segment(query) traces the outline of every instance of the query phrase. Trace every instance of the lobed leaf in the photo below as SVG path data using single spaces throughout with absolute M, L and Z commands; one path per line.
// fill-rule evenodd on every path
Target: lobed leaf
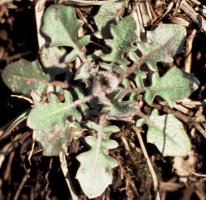
M 141 42 L 138 44 L 138 48 L 144 56 L 149 55 L 146 61 L 146 63 L 151 70 L 156 71 L 157 71 L 157 67 L 156 63 L 159 62 L 172 62 L 173 60 L 173 56 L 183 51 L 183 46 L 185 39 L 186 35 L 186 31 L 185 28 L 179 25 L 175 24 L 160 24 L 155 30 L 151 31 L 147 31 L 147 43 Z
M 107 111 L 108 112 L 107 117 L 107 119 L 114 120 L 120 120 L 127 121 L 131 119 L 136 113 L 138 111 L 137 102 L 132 100 L 124 101 L 116 101 L 115 99 L 115 101 L 111 103 L 107 103 L 106 108 L 105 106 L 105 111 Z
M 78 112 L 73 103 L 73 99 L 71 95 L 68 91 L 63 92 L 65 96 L 65 100 L 63 103 L 59 102 L 58 97 L 53 94 L 52 93 L 50 97 L 51 99 L 49 103 L 40 102 L 36 103 L 34 107 L 29 114 L 27 121 L 27 125 L 34 130 L 41 131 L 46 133 L 53 130 L 55 126 L 57 126 L 62 130 L 66 129 L 65 128 L 66 122 L 67 117 L 70 116 L 74 117 L 77 121 L 81 121 L 81 114 Z
M 117 11 L 122 7 L 122 2 L 109 1 L 109 2 L 101 6 L 97 14 L 95 15 L 94 20 L 96 25 L 98 29 L 98 33 L 96 35 L 101 38 L 110 38 L 111 36 L 110 27 L 112 24 L 116 24 L 118 17 Z
M 52 4 L 46 11 L 43 18 L 43 25 L 41 28 L 42 33 L 46 34 L 45 35 L 51 39 L 50 45 L 53 46 L 66 46 L 73 47 L 74 49 L 70 54 L 74 56 L 77 55 L 77 49 L 83 47 L 88 44 L 90 40 L 89 36 L 85 36 L 80 38 L 78 36 L 78 32 L 82 25 L 82 22 L 76 18 L 75 11 L 73 7 L 56 4 Z
M 119 132 L 120 130 L 117 126 L 113 125 L 105 125 L 103 128 L 103 132 L 105 133 L 107 138 L 109 138 L 109 136 L 113 133 Z M 100 129 L 101 128 L 100 125 L 95 123 L 96 122 L 88 121 L 86 125 L 87 125 L 87 127 L 94 130 L 98 132 Z
M 73 122 L 72 123 L 68 122 L 67 122 L 65 127 L 66 128 L 62 129 L 57 125 L 54 126 L 53 129 L 47 132 L 36 130 L 34 130 L 33 135 L 34 140 L 40 143 L 43 149 L 43 155 L 46 156 L 58 156 L 61 150 L 63 145 L 69 143 L 73 137 L 83 131 L 83 129 L 77 123 Z
M 111 47 L 111 52 L 112 53 L 103 55 L 102 58 L 105 61 L 116 62 L 123 65 L 128 63 L 128 61 L 123 57 L 125 53 L 127 53 L 130 51 L 134 50 L 134 48 L 132 45 L 132 44 L 137 38 L 137 36 L 135 32 L 136 28 L 136 24 L 134 20 L 131 16 L 127 17 L 126 17 L 120 21 L 117 25 L 112 27 L 111 30 L 111 34 L 112 32 L 113 39 L 109 40 L 107 40 L 107 44 Z
M 97 69 L 93 68 L 92 63 L 88 62 L 85 63 L 81 66 L 79 70 L 76 74 L 75 79 L 77 80 L 81 80 L 87 83 L 88 79 L 95 75 L 97 71 Z
M 98 140 L 98 139 L 95 138 L 91 136 L 89 136 L 85 138 L 86 142 L 91 146 L 90 150 L 77 156 L 77 159 L 80 163 L 80 168 L 78 169 L 76 177 L 79 181 L 82 189 L 85 194 L 90 198 L 94 198 L 100 196 L 105 190 L 112 182 L 112 169 L 118 165 L 117 161 L 111 157 L 109 155 L 109 150 L 117 147 L 118 145 L 116 141 L 107 139 L 102 140 L 100 144 Z
M 48 87 L 50 78 L 49 76 L 44 74 L 38 61 L 31 62 L 24 59 L 19 59 L 21 60 L 12 63 L 6 66 L 2 73 L 2 78 L 5 84 L 14 92 L 21 93 L 27 95 L 29 95 L 32 90 L 34 90 L 40 93 L 41 94 L 45 92 L 47 87 Z
M 181 100 L 188 97 L 189 95 L 197 89 L 199 85 L 199 81 L 192 75 L 182 71 L 176 67 L 172 67 L 163 77 L 159 77 L 156 72 L 152 78 L 152 84 L 150 87 L 146 88 L 145 99 L 148 104 L 151 104 L 153 100 L 156 95 L 160 96 L 167 101 L 171 108 L 176 100 Z
M 191 143 L 181 122 L 172 115 L 168 114 L 160 116 L 158 115 L 157 110 L 154 110 L 151 115 L 150 118 L 153 123 L 153 124 L 150 122 L 142 119 L 138 120 L 136 125 L 139 127 L 140 126 L 144 124 L 147 124 L 148 128 L 147 135 L 147 142 L 151 143 L 157 146 L 158 150 L 164 155 L 162 156 L 186 156 L 190 150 L 191 148 Z
M 55 47 L 42 47 L 40 54 L 40 59 L 42 64 L 47 70 L 50 74 L 54 76 L 65 72 L 67 68 L 68 65 L 66 64 L 74 60 L 70 56 L 70 54 L 67 54 L 66 49 L 57 47 L 53 46 Z

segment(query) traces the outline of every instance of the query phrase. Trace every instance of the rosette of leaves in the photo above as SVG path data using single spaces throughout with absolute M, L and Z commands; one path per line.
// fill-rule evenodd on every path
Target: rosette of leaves
M 88 122 L 88 115 L 93 105 L 91 101 L 89 105 L 84 104 L 86 102 L 98 99 L 98 114 L 103 111 L 107 120 L 121 120 L 130 121 L 136 113 L 138 115 L 138 108 L 136 96 L 139 95 L 139 91 L 145 93 L 145 100 L 148 104 L 152 103 L 155 96 L 159 96 L 168 102 L 169 106 L 172 107 L 175 101 L 183 99 L 189 96 L 198 87 L 199 83 L 195 77 L 175 67 L 171 68 L 161 78 L 156 67 L 157 62 L 172 62 L 172 57 L 182 51 L 182 46 L 184 42 L 186 32 L 184 28 L 178 25 L 162 24 L 154 29 L 147 32 L 147 42 L 136 42 L 137 38 L 136 31 L 136 23 L 132 16 L 127 16 L 110 27 L 111 36 L 110 39 L 102 37 L 110 49 L 110 52 L 100 54 L 101 63 L 96 60 L 92 60 L 93 56 L 89 55 L 90 62 L 84 62 L 78 71 L 73 76 L 76 82 L 80 82 L 80 84 L 72 85 L 72 91 L 65 91 L 64 96 L 65 100 L 61 103 L 56 95 L 51 94 L 48 102 L 36 102 L 28 115 L 27 124 L 33 131 L 33 135 L 34 139 L 42 144 L 44 155 L 49 156 L 58 155 L 62 148 L 62 145 L 69 142 L 73 134 L 78 133 L 82 131 L 80 124 L 85 123 L 88 129 L 99 131 L 100 127 L 93 122 Z M 77 19 L 75 14 L 75 10 L 72 6 L 52 5 L 46 11 L 43 18 L 43 24 L 41 30 L 47 40 L 47 49 L 41 49 L 45 55 L 40 55 L 41 63 L 47 68 L 66 67 L 68 62 L 72 61 L 82 54 L 81 49 L 87 45 L 90 40 L 89 36 L 78 37 L 78 33 L 81 28 L 82 24 L 81 20 Z M 77 157 L 80 163 L 80 167 L 77 173 L 77 177 L 83 190 L 88 197 L 94 198 L 102 194 L 106 188 L 112 181 L 112 169 L 118 164 L 109 154 L 109 150 L 117 147 L 117 143 L 108 137 L 119 129 L 111 125 L 109 127 L 103 127 L 104 137 L 100 138 L 97 133 L 97 137 L 89 136 L 85 138 L 91 149 Z M 154 111 L 148 119 L 140 119 L 137 126 L 144 124 L 148 125 L 147 141 L 154 144 L 164 156 L 183 156 L 187 154 L 190 149 L 190 143 L 183 126 L 174 116 L 168 114 L 160 116 Z M 53 79 L 49 76 L 44 74 L 38 61 L 30 62 L 24 60 L 11 64 L 6 67 L 2 74 L 4 82 L 15 92 L 19 92 L 28 95 L 32 89 L 41 93 L 45 92 L 49 83 Z M 111 19 L 115 18 L 119 5 L 113 2 L 115 6 L 111 12 L 106 23 L 99 24 L 97 15 L 95 21 L 99 29 L 99 33 L 103 33 Z M 138 89 L 135 98 L 125 98 L 128 93 L 129 89 Z M 85 101 L 73 101 L 72 95 L 75 91 L 78 99 L 85 99 Z M 144 81 L 146 79 L 152 80 L 150 86 L 145 86 Z M 145 63 L 149 68 L 143 72 L 141 66 Z M 72 49 L 69 53 L 63 47 L 67 46 Z M 86 87 L 82 89 L 81 81 L 86 82 Z M 99 17 L 103 9 L 105 14 L 106 6 L 99 11 Z M 101 67 L 94 67 L 92 63 L 99 65 Z M 83 91 L 90 92 L 87 97 Z M 73 120 L 66 119 L 69 115 Z M 76 108 L 78 105 L 81 109 L 81 111 Z M 137 55 L 137 50 L 142 53 Z

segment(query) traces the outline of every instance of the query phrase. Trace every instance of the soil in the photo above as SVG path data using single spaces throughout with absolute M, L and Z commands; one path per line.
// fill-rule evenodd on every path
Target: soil
M 189 71 L 199 79 L 200 83 L 199 89 L 190 96 L 191 102 L 183 102 L 180 108 L 170 109 L 164 105 L 154 103 L 152 107 L 144 106 L 143 111 L 147 114 L 152 108 L 156 108 L 163 113 L 172 113 L 183 122 L 185 128 L 192 142 L 192 150 L 188 156 L 183 158 L 163 157 L 154 145 L 145 143 L 148 153 L 156 172 L 159 182 L 159 189 L 162 200 L 206 200 L 206 165 L 206 137 L 205 102 L 206 92 L 205 88 L 206 84 L 206 7 L 206 1 L 186 0 L 193 12 L 189 11 L 180 5 L 184 0 L 176 1 L 160 0 L 162 1 L 148 1 L 156 14 L 156 18 L 151 20 L 145 28 L 149 30 L 153 24 L 162 22 L 167 23 L 177 23 L 184 24 L 187 29 L 187 41 L 189 44 L 185 46 L 185 52 L 175 57 L 175 64 L 180 68 L 185 70 L 186 62 L 189 62 Z M 26 127 L 25 122 L 17 126 L 7 139 L 3 137 L 3 132 L 14 119 L 27 109 L 30 108 L 30 104 L 25 100 L 10 96 L 13 94 L 6 86 L 0 77 L 0 128 L 0 162 L 0 200 L 44 200 L 67 200 L 72 198 L 63 175 L 58 157 L 44 157 L 38 150 L 41 148 L 39 144 L 35 144 L 35 150 L 31 158 L 29 158 L 32 147 L 32 131 Z M 117 200 L 121 199 L 136 200 L 134 199 L 142 200 L 155 199 L 155 195 L 152 178 L 146 160 L 141 152 L 140 144 L 134 133 L 131 133 L 130 127 L 125 126 L 121 132 L 112 137 L 119 143 L 119 147 L 111 152 L 111 156 L 114 156 L 118 161 L 119 167 L 114 169 L 114 178 L 113 183 L 98 200 Z M 0 0 L 0 68 L 1 72 L 5 68 L 7 64 L 22 58 L 32 61 L 38 58 L 38 45 L 35 16 L 34 5 L 34 1 L 5 1 L 6 3 Z M 81 146 L 81 141 L 76 141 L 70 145 L 70 154 L 68 158 L 69 168 L 71 179 L 80 200 L 87 199 L 81 190 L 78 182 L 75 178 L 76 170 L 80 164 L 74 159 L 78 151 L 73 150 Z M 86 7 L 78 6 L 78 11 L 86 18 L 91 19 L 93 14 L 99 7 L 90 5 Z M 192 48 L 190 54 L 191 60 L 187 60 L 188 48 Z M 189 119 L 195 119 L 195 125 L 190 123 Z M 172 9 L 167 10 L 170 6 L 174 2 Z M 195 33 L 193 39 L 191 39 L 191 33 Z M 194 20 L 194 12 L 198 14 Z M 46 7 L 53 2 L 46 3 Z M 144 134 L 143 136 L 144 141 L 146 141 Z

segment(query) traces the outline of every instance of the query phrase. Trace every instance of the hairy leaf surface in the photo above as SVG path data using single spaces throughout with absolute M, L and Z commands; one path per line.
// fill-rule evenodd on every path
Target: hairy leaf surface
M 130 101 L 116 101 L 109 105 L 106 109 L 108 112 L 107 118 L 111 120 L 121 120 L 126 121 L 131 119 L 137 111 L 137 102 L 128 100 Z
M 125 92 L 124 92 L 120 91 L 122 92 L 118 92 L 113 99 L 113 101 L 112 102 L 104 101 L 101 103 L 105 104 L 105 110 L 108 114 L 107 115 L 107 119 L 114 120 L 119 120 L 126 121 L 131 120 L 131 119 L 138 110 L 137 103 L 137 101 L 131 100 L 123 100 L 123 99 L 125 96 Z
M 134 48 L 132 45 L 132 44 L 137 38 L 137 36 L 135 32 L 136 26 L 136 24 L 134 20 L 131 16 L 128 17 L 126 17 L 120 21 L 117 25 L 112 27 L 111 30 L 111 34 L 112 32 L 113 39 L 109 40 L 107 40 L 107 44 L 111 47 L 111 52 L 110 54 L 106 54 L 102 56 L 102 59 L 106 61 L 116 62 L 120 64 L 126 64 L 129 62 L 123 57 L 125 53 L 129 53 L 128 52 L 133 50 Z
M 105 125 L 103 128 L 103 132 L 104 132 L 107 138 L 109 138 L 109 136 L 113 133 L 119 132 L 120 130 L 117 126 L 113 125 Z M 85 125 L 91 129 L 92 129 L 98 132 L 100 129 L 101 128 L 100 125 L 95 123 L 95 122 L 90 121 Z
M 38 61 L 31 62 L 23 59 L 20 60 L 12 63 L 7 66 L 4 70 L 2 74 L 2 78 L 5 83 L 13 92 L 22 93 L 26 95 L 29 95 L 32 89 L 33 90 L 38 91 L 40 94 L 44 92 L 45 92 L 46 88 L 48 87 L 50 78 L 49 76 L 44 74 Z
M 118 145 L 116 141 L 107 139 L 103 140 L 100 142 L 95 138 L 91 136 L 89 136 L 85 138 L 86 142 L 91 146 L 90 150 L 77 156 L 77 159 L 80 163 L 80 168 L 78 169 L 76 177 L 79 181 L 82 189 L 85 194 L 90 198 L 94 198 L 100 196 L 105 190 L 112 182 L 112 169 L 118 165 L 117 161 L 108 155 L 108 151 L 111 149 L 116 148 Z
M 53 46 L 66 46 L 73 47 L 74 49 L 70 54 L 74 55 L 75 53 L 77 56 L 77 49 L 82 47 L 88 44 L 90 40 L 88 36 L 85 36 L 81 38 L 78 37 L 78 32 L 82 25 L 82 22 L 76 18 L 75 11 L 73 7 L 56 4 L 49 6 L 44 15 L 43 20 L 42 32 L 51 39 L 51 41 L 50 45 Z
M 186 30 L 182 26 L 175 24 L 160 24 L 155 30 L 151 31 L 147 31 L 147 43 L 141 42 L 138 45 L 138 49 L 142 52 L 143 56 L 145 55 L 149 55 L 146 61 L 147 64 L 150 69 L 154 71 L 157 71 L 157 67 L 156 63 L 159 62 L 172 62 L 173 60 L 173 56 L 177 54 L 182 52 L 183 48 L 183 46 L 186 34 Z
M 41 63 L 43 64 L 43 65 L 52 76 L 57 75 L 62 73 L 66 71 L 69 62 L 73 61 L 74 58 L 71 58 L 69 53 L 68 55 L 66 51 L 64 48 L 54 47 L 42 47 L 40 54 Z
M 98 12 L 95 16 L 94 18 L 96 26 L 97 26 L 99 32 L 97 35 L 97 36 L 105 39 L 111 37 L 110 28 L 111 24 L 116 24 L 116 22 L 118 17 L 117 10 L 121 8 L 122 4 L 122 2 L 109 1 L 109 2 L 101 6 Z
M 78 112 L 73 103 L 73 99 L 71 95 L 68 91 L 64 91 L 65 100 L 63 103 L 59 102 L 58 97 L 53 94 L 51 94 L 50 101 L 49 103 L 40 102 L 36 103 L 34 107 L 31 111 L 28 117 L 27 121 L 27 125 L 34 130 L 43 131 L 41 132 L 46 132 L 46 133 L 54 129 L 55 126 L 59 126 L 59 128 L 64 130 L 65 129 L 66 121 L 67 117 L 70 116 L 74 117 L 76 120 L 80 121 L 81 119 L 81 114 Z
M 197 89 L 199 85 L 199 81 L 192 75 L 182 71 L 176 67 L 172 67 L 163 77 L 159 77 L 156 73 L 153 76 L 152 81 L 152 85 L 146 89 L 145 98 L 146 102 L 150 104 L 151 104 L 153 100 L 156 95 L 160 96 L 167 101 L 171 108 L 176 100 L 181 100 L 188 97 L 189 95 Z
M 76 74 L 75 79 L 77 80 L 81 80 L 85 82 L 87 82 L 89 78 L 90 78 L 96 74 L 97 70 L 98 69 L 94 69 L 92 65 L 92 63 L 88 62 L 86 63 L 85 63 L 81 66 L 79 70 Z
M 63 144 L 68 143 L 70 142 L 73 137 L 75 137 L 75 135 L 80 133 L 83 129 L 80 127 L 78 123 L 72 122 L 73 123 L 67 122 L 65 127 L 66 128 L 62 129 L 57 125 L 54 126 L 53 129 L 48 132 L 41 131 L 37 130 L 34 130 L 33 135 L 34 140 L 40 143 L 43 149 L 43 155 L 46 156 L 58 156 L 60 152 L 62 149 Z
M 138 127 L 144 124 L 147 124 L 148 128 L 147 135 L 147 142 L 151 143 L 157 146 L 158 150 L 164 155 L 162 156 L 186 156 L 190 150 L 191 148 L 191 143 L 181 122 L 172 115 L 170 114 L 159 116 L 156 110 L 154 110 L 151 115 L 150 117 L 151 121 L 155 124 L 153 124 L 148 121 L 141 119 L 137 121 L 137 125 Z

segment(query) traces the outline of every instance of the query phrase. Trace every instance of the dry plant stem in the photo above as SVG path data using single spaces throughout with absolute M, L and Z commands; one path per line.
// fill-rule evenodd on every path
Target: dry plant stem
M 186 0 L 182 0 L 180 6 L 180 7 L 184 12 L 187 15 L 196 23 L 199 27 L 200 28 L 204 31 L 206 31 L 206 21 L 200 14 L 196 12 L 193 8 Z
M 45 191 L 48 191 L 49 187 L 49 182 L 50 184 L 49 179 L 49 174 L 52 168 L 53 160 L 53 158 L 51 158 L 49 162 L 49 165 L 47 173 L 45 174 L 45 178 L 46 182 Z
M 194 29 L 191 34 L 188 38 L 187 40 L 188 48 L 187 52 L 185 56 L 184 69 L 185 72 L 190 73 L 191 73 L 192 59 L 192 49 L 193 45 L 192 45 L 197 31 Z
M 160 15 L 160 19 L 159 17 L 158 20 L 156 22 L 157 25 L 161 20 L 162 22 L 162 19 L 166 17 L 172 10 L 174 6 L 174 2 L 170 2 L 167 7 L 167 9 L 165 13 L 161 16 Z
M 32 155 L 33 155 L 35 144 L 35 140 L 33 140 L 32 143 L 31 149 L 28 156 L 28 160 L 30 165 L 32 165 L 31 160 Z
M 78 196 L 74 193 L 76 193 L 72 185 L 72 183 L 71 179 L 69 175 L 67 162 L 66 159 L 66 153 L 64 153 L 68 151 L 67 150 L 66 146 L 64 146 L 62 151 L 60 152 L 59 157 L 60 162 L 62 171 L 66 182 L 70 192 L 72 199 L 73 200 L 78 200 Z
M 20 95 L 11 95 L 11 97 L 14 97 L 19 99 L 23 99 L 27 101 L 31 104 L 33 104 L 33 100 L 30 99 L 30 98 Z
M 60 0 L 60 4 L 61 3 L 69 5 L 83 6 L 96 5 L 101 5 L 106 4 L 110 1 L 112 0 L 108 0 L 104 1 L 105 0 L 100 1 L 96 1 L 82 0 Z
M 149 118 L 151 117 L 149 117 L 145 114 L 139 109 L 138 110 L 135 114 L 136 115 L 145 120 L 155 127 L 160 130 L 161 130 L 163 129 L 159 127 L 154 121 Z
M 14 200 L 18 200 L 19 198 L 19 194 L 20 196 L 21 191 L 27 180 L 30 176 L 30 171 L 32 170 L 28 169 L 26 172 L 26 173 L 23 178 L 21 182 L 15 195 L 13 199 Z
M 142 138 L 140 129 L 139 129 L 135 127 L 133 127 L 134 131 L 135 131 L 139 141 L 143 154 L 146 159 L 148 166 L 152 176 L 154 187 L 154 189 L 156 193 L 156 200 L 161 200 L 160 198 L 160 194 L 158 190 L 158 180 L 155 172 L 149 157 L 145 146 Z
M 22 122 L 27 119 L 28 113 L 28 111 L 25 112 L 15 119 L 6 124 L 4 127 L 0 128 L 0 141 L 1 141 L 9 136 L 16 127 Z
M 2 5 L 6 3 L 10 3 L 14 1 L 12 0 L 0 0 L 0 5 Z
M 5 145 L 1 151 L 0 158 L 0 170 L 1 168 L 6 156 L 15 149 L 15 144 L 18 143 L 21 136 L 20 134 L 18 135 L 16 135 L 13 140 L 9 143 Z
M 45 39 L 41 36 L 40 32 L 41 22 L 42 24 L 42 19 L 44 11 L 44 4 L 46 0 L 38 0 L 35 5 L 35 14 L 36 20 L 37 32 L 38 42 L 39 48 L 40 50 L 45 43 Z
M 197 173 L 190 169 L 186 168 L 183 168 L 186 170 L 190 172 L 194 175 L 198 177 L 206 177 L 206 174 L 203 174 Z
M 76 8 L 76 11 L 79 16 L 84 22 L 88 27 L 90 29 L 91 33 L 94 33 L 95 31 L 93 27 L 88 23 L 88 21 L 84 16 L 79 8 Z
M 6 169 L 4 173 L 4 180 L 7 181 L 12 178 L 11 177 L 10 174 L 11 176 L 12 163 L 15 155 L 15 151 L 12 151 L 9 156 L 8 162 L 6 168 Z
M 144 33 L 145 33 L 145 31 L 142 17 L 139 6 L 138 5 L 137 3 L 135 10 L 132 15 L 135 21 L 137 29 L 136 27 L 136 29 L 137 41 L 141 41 L 141 34 Z

